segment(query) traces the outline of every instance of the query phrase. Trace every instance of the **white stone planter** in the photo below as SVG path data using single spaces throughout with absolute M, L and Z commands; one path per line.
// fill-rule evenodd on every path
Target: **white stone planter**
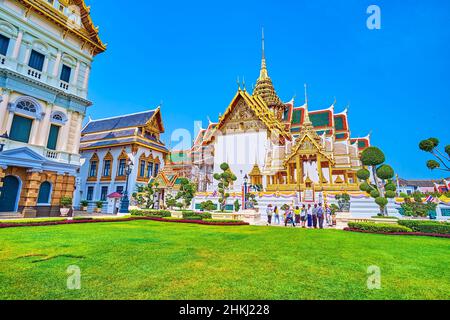
M 67 217 L 69 215 L 70 209 L 71 208 L 60 208 L 60 213 L 62 217 Z

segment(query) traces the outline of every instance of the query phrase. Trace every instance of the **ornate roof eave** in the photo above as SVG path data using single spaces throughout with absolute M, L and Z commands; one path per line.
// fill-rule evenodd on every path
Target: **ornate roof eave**
M 292 140 L 292 135 L 286 129 L 284 123 L 281 122 L 277 120 L 271 111 L 269 110 L 267 105 L 265 101 L 259 96 L 251 96 L 246 92 L 245 92 L 247 99 L 251 99 L 254 101 L 256 101 L 259 106 L 262 110 L 261 110 L 266 117 L 269 118 L 269 126 L 274 126 L 278 132 L 275 133 L 282 135 L 284 139 L 290 141 Z
M 319 145 L 317 141 L 318 137 L 320 141 L 320 137 L 314 132 L 308 131 L 305 133 L 303 133 L 303 135 L 297 139 L 296 144 L 289 156 L 288 155 L 284 161 L 284 165 L 285 165 L 290 161 L 291 161 L 293 157 L 299 153 L 299 150 L 304 140 L 308 137 L 309 139 L 313 144 L 316 150 L 315 154 L 319 153 L 332 163 L 332 166 L 336 164 L 335 160 L 332 155 L 327 152 Z
M 146 125 L 149 126 L 155 118 L 157 116 L 158 116 L 157 120 L 160 127 L 159 130 L 162 134 L 163 132 L 164 134 L 165 130 L 162 119 L 161 110 L 160 106 L 158 106 L 158 107 L 155 111 L 151 118 L 147 121 Z
M 83 40 L 93 46 L 92 54 L 96 55 L 105 51 L 107 46 L 102 42 L 98 34 L 98 27 L 94 26 L 90 13 L 90 7 L 86 6 L 84 0 L 69 0 L 81 9 L 80 10 L 80 18 L 85 29 L 79 30 L 70 26 L 68 22 L 68 17 L 47 3 L 47 1 L 35 0 L 17 0 L 21 3 L 29 10 L 32 10 L 41 15 L 66 30 L 66 32 L 70 32 L 82 40 Z
M 227 108 L 224 114 L 220 117 L 219 122 L 212 130 L 213 130 L 210 136 L 205 138 L 204 144 L 210 143 L 216 131 L 221 129 L 226 121 L 228 116 L 232 112 L 238 98 L 241 97 L 253 111 L 260 119 L 268 129 L 269 131 L 274 132 L 279 135 L 281 139 L 291 140 L 292 138 L 291 134 L 285 130 L 283 126 L 274 116 L 270 111 L 264 101 L 263 101 L 258 97 L 253 97 L 248 94 L 248 92 L 239 89 L 238 91 Z

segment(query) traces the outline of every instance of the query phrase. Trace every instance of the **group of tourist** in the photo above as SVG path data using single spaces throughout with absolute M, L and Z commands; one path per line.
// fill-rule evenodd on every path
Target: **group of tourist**
M 269 204 L 267 208 L 268 225 L 276 224 L 279 225 L 283 222 L 285 226 L 291 225 L 295 227 L 298 226 L 305 228 L 323 229 L 326 222 L 329 228 L 336 225 L 336 220 L 332 210 L 328 205 L 316 204 L 313 205 L 309 204 L 303 204 L 302 207 L 284 206 L 282 210 L 276 206 Z

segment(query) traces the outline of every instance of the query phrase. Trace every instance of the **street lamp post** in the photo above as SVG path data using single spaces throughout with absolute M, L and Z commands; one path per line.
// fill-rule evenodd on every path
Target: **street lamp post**
M 126 165 L 125 172 L 127 178 L 126 181 L 126 185 L 125 190 L 123 196 L 121 200 L 120 213 L 125 214 L 129 213 L 129 205 L 130 203 L 128 195 L 129 176 L 131 175 L 133 168 L 133 162 L 130 160 L 128 160 Z
M 247 175 L 245 175 L 244 178 L 244 203 L 243 205 L 245 211 L 247 208 L 247 199 L 248 181 L 249 179 Z

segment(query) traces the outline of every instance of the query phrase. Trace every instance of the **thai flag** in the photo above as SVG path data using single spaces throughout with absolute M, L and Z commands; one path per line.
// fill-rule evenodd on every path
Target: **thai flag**
M 219 192 L 215 191 L 212 193 L 212 197 L 217 197 L 218 193 Z
M 434 200 L 435 200 L 433 196 L 431 196 L 431 195 L 427 197 L 425 201 L 428 203 L 434 202 Z

